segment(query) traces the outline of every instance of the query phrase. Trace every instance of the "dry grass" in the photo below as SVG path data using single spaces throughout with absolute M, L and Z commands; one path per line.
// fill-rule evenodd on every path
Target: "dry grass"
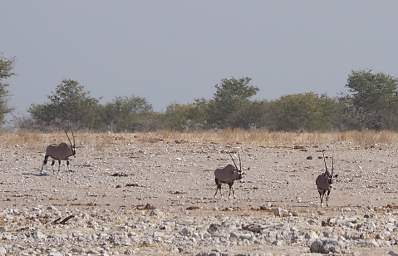
M 160 140 L 173 141 L 202 142 L 227 143 L 241 143 L 268 146 L 281 146 L 304 145 L 315 145 L 341 143 L 345 143 L 363 146 L 369 146 L 379 144 L 391 144 L 398 143 L 398 133 L 387 131 L 378 132 L 372 131 L 360 131 L 338 132 L 318 133 L 320 132 L 308 133 L 280 132 L 270 132 L 262 130 L 244 130 L 233 129 L 229 130 L 192 132 L 178 132 L 164 131 L 153 133 L 136 134 L 140 141 L 145 142 L 155 142 Z
M 188 142 L 199 143 L 206 142 L 232 144 L 239 143 L 268 146 L 318 145 L 324 144 L 345 143 L 362 146 L 368 146 L 380 144 L 393 144 L 398 143 L 398 133 L 387 131 L 376 132 L 374 131 L 362 131 L 336 132 L 320 133 L 316 132 L 312 133 L 274 132 L 270 132 L 262 130 L 251 130 L 228 129 L 228 130 L 188 132 L 181 132 L 165 131 L 142 133 L 120 133 L 116 134 L 108 133 L 97 133 L 79 132 L 75 134 L 77 145 L 93 145 L 97 150 L 101 150 L 109 145 L 116 144 L 125 144 L 137 142 L 146 143 L 155 143 L 160 141 L 175 142 Z M 34 148 L 41 148 L 49 144 L 67 141 L 65 134 L 60 132 L 60 133 L 10 132 L 0 133 L 0 139 L 3 144 L 14 146 L 17 145 L 22 145 Z

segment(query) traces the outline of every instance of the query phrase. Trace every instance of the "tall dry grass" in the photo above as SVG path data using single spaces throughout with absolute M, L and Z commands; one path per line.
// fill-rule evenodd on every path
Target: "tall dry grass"
M 184 132 L 163 131 L 142 133 L 99 133 L 79 132 L 75 133 L 77 145 L 92 145 L 100 149 L 112 144 L 139 143 L 155 143 L 161 141 L 172 141 L 199 142 L 203 143 L 207 142 L 220 143 L 239 143 L 268 146 L 318 145 L 324 144 L 343 143 L 364 146 L 369 146 L 377 144 L 398 144 L 398 133 L 389 131 L 380 131 L 382 132 L 368 131 L 330 132 L 324 133 L 315 132 L 311 133 L 277 132 L 272 132 L 261 130 L 251 130 L 227 129 L 228 130 L 210 131 Z M 43 148 L 49 144 L 67 141 L 65 134 L 61 132 L 57 133 L 17 132 L 4 132 L 0 134 L 0 142 L 4 145 L 26 145 L 36 149 Z
M 369 131 L 328 132 L 324 133 L 317 132 L 307 133 L 281 132 L 272 132 L 261 130 L 251 130 L 229 129 L 228 130 L 214 131 L 188 132 L 176 132 L 166 131 L 151 133 L 139 134 L 140 138 L 145 141 L 145 139 L 149 141 L 158 139 L 169 140 L 178 140 L 190 142 L 205 142 L 228 143 L 240 143 L 271 146 L 313 145 L 340 143 L 347 143 L 355 145 L 368 146 L 379 144 L 391 144 L 398 143 L 398 133 L 389 131 L 380 131 L 382 132 Z

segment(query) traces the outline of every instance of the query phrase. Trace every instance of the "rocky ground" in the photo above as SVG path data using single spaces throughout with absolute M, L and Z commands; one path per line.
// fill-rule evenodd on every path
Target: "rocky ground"
M 44 146 L 52 139 L 40 139 L 35 143 L 0 143 L 1 196 L 0 201 L 3 216 L 0 220 L 0 255 L 252 255 L 315 255 L 321 253 L 359 255 L 398 255 L 398 206 L 397 201 L 398 169 L 398 145 L 376 145 L 365 147 L 342 143 L 323 145 L 266 146 L 236 143 L 192 142 L 177 140 L 140 140 L 139 136 L 114 137 L 105 140 L 101 137 L 87 141 L 80 139 L 77 158 L 72 158 L 71 171 L 67 171 L 64 163 L 59 173 L 53 174 L 50 165 L 46 166 L 44 176 L 39 171 L 43 157 Z M 235 184 L 236 198 L 227 198 L 227 186 L 223 186 L 224 198 L 215 198 L 214 169 L 231 163 L 228 151 L 240 151 L 244 168 L 247 173 L 243 180 Z M 314 178 L 323 170 L 322 149 L 335 158 L 335 172 L 339 175 L 331 195 L 329 207 L 320 207 Z

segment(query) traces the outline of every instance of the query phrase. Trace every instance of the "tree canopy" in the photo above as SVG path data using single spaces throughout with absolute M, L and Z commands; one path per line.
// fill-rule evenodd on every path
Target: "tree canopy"
M 151 113 L 153 110 L 152 105 L 147 102 L 145 98 L 134 96 L 129 97 L 117 97 L 110 103 L 105 104 L 103 108 L 102 115 L 102 120 L 105 125 L 107 130 L 116 131 L 132 131 L 139 130 L 143 127 L 143 123 L 142 123 L 144 115 Z
M 1 125 L 4 121 L 5 115 L 11 111 L 7 103 L 8 91 L 7 87 L 10 85 L 5 81 L 9 78 L 15 74 L 12 72 L 13 66 L 13 60 L 2 57 L 0 57 L 0 123 Z
M 272 103 L 272 117 L 273 121 L 271 123 L 273 130 L 296 131 L 332 130 L 334 126 L 334 121 L 340 109 L 337 101 L 328 97 L 325 94 L 320 96 L 310 91 L 309 93 L 286 95 L 277 100 Z
M 390 75 L 382 73 L 376 73 L 369 70 L 367 71 L 354 71 L 349 75 L 346 86 L 348 89 L 349 93 L 346 98 L 352 116 L 358 124 L 359 128 L 364 128 L 380 130 L 381 129 L 392 129 L 397 128 L 398 121 L 397 112 L 398 103 L 397 90 L 398 80 Z
M 222 79 L 215 87 L 215 92 L 210 99 L 195 99 L 192 103 L 180 104 L 174 103 L 169 105 L 164 112 L 155 112 L 145 98 L 136 96 L 124 97 L 116 97 L 113 101 L 103 104 L 97 99 L 91 96 L 89 92 L 75 80 L 63 80 L 49 97 L 49 103 L 32 105 L 29 110 L 32 120 L 22 120 L 25 126 L 34 126 L 44 129 L 51 127 L 64 127 L 67 123 L 71 123 L 77 128 L 112 131 L 117 132 L 126 132 L 168 129 L 184 131 L 189 130 L 221 128 L 241 128 L 246 129 L 259 128 L 278 131 L 323 131 L 357 129 L 385 129 L 398 130 L 398 80 L 391 75 L 369 71 L 354 71 L 348 76 L 346 86 L 347 92 L 339 97 L 329 97 L 324 94 L 320 95 L 314 92 L 307 92 L 285 95 L 273 100 L 253 100 L 259 89 L 251 83 L 250 77 Z
M 246 107 L 250 102 L 250 98 L 256 95 L 258 88 L 250 84 L 252 79 L 248 77 L 244 77 L 238 79 L 234 78 L 226 79 L 222 79 L 220 84 L 215 85 L 216 91 L 213 97 L 209 103 L 209 123 L 213 124 L 215 127 L 222 128 L 226 128 L 231 126 L 235 121 L 236 113 Z
M 29 110 L 28 110 L 34 120 L 40 124 L 47 126 L 65 127 L 70 124 L 77 128 L 91 128 L 95 127 L 95 122 L 98 121 L 98 100 L 91 96 L 89 92 L 75 80 L 63 80 L 56 88 L 52 94 L 48 96 L 49 102 L 44 104 L 32 105 Z

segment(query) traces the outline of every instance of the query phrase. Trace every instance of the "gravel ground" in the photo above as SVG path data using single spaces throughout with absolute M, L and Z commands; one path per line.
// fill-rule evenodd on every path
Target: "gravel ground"
M 229 144 L 155 140 L 150 142 L 141 142 L 131 137 L 125 138 L 121 137 L 117 140 L 101 142 L 82 143 L 77 150 L 77 157 L 71 159 L 71 171 L 67 171 L 64 162 L 59 173 L 53 173 L 50 165 L 45 167 L 45 175 L 40 175 L 40 168 L 46 143 L 38 140 L 36 145 L 7 143 L 0 146 L 0 169 L 2 173 L 0 201 L 2 216 L 0 228 L 0 255 L 251 255 L 315 255 L 321 253 L 359 255 L 398 255 L 398 217 L 397 192 L 398 177 L 397 168 L 398 145 L 378 145 L 367 148 L 348 144 L 317 145 L 289 147 L 271 147 L 241 144 Z M 227 197 L 228 186 L 223 186 L 224 197 L 213 198 L 215 187 L 213 170 L 231 163 L 227 151 L 241 151 L 243 167 L 246 171 L 245 179 L 234 184 L 236 199 Z M 320 207 L 314 178 L 323 170 L 322 149 L 335 158 L 335 171 L 339 176 L 331 193 L 329 207 Z

